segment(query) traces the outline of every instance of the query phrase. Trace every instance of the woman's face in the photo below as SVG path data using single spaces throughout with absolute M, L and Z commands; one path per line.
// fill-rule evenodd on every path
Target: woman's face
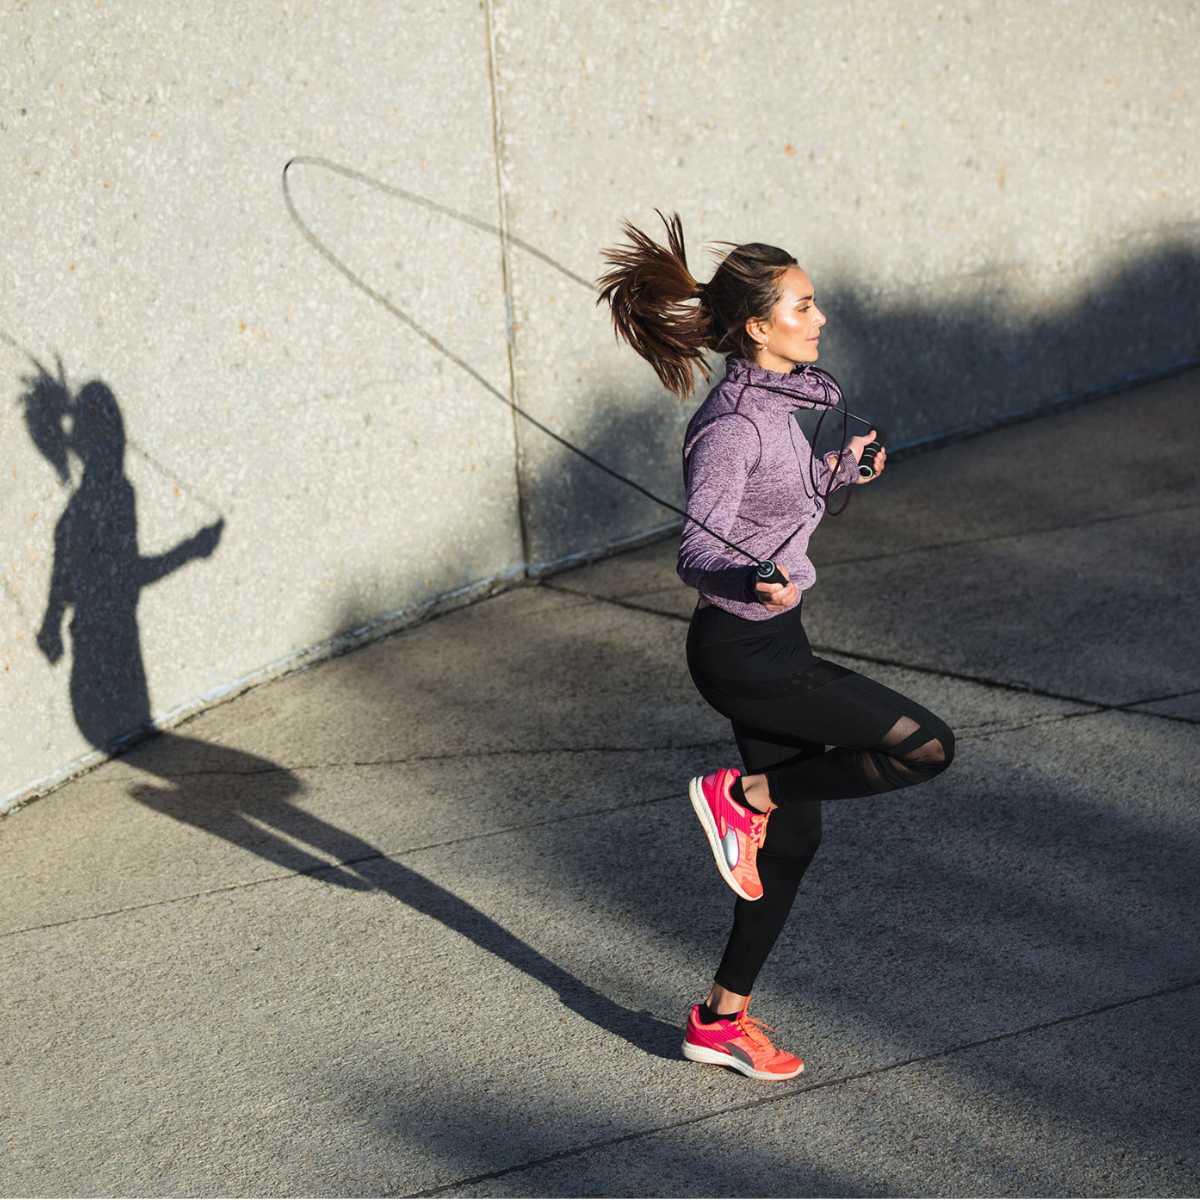
M 815 362 L 819 354 L 819 332 L 826 319 L 816 305 L 813 286 L 808 276 L 799 266 L 793 265 L 786 270 L 781 278 L 782 294 L 766 322 L 754 320 L 747 322 L 748 331 L 760 348 L 756 358 L 760 366 L 783 373 L 789 373 L 796 364 Z

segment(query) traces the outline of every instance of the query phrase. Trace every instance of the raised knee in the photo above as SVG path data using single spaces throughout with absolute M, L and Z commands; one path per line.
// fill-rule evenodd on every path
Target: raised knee
M 939 772 L 945 769 L 953 762 L 955 752 L 955 738 L 953 732 L 947 727 L 943 727 L 929 745 L 929 760 Z

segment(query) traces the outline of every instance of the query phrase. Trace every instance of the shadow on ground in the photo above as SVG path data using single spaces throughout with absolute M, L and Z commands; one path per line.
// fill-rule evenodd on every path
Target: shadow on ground
M 377 890 L 447 927 L 555 993 L 567 1008 L 646 1053 L 660 1057 L 675 1057 L 679 1030 L 642 1012 L 628 1010 L 559 966 L 483 912 L 355 834 L 314 816 L 296 802 L 303 787 L 293 773 L 257 756 L 169 733 L 129 757 L 130 766 L 161 776 L 163 784 L 139 784 L 130 788 L 131 797 L 157 812 L 229 842 L 288 871 L 310 875 L 322 882 L 356 891 Z
M 1034 693 L 1008 726 L 964 738 L 954 770 L 931 785 L 890 798 L 830 805 L 827 841 L 762 984 L 777 1025 L 812 1035 L 819 1048 L 809 1080 L 831 1080 L 1155 992 L 1196 977 L 1194 730 L 1154 717 L 1104 711 L 1105 697 L 1079 691 L 1084 713 Z M 686 816 L 676 758 L 605 773 L 564 766 L 558 784 L 592 796 L 591 815 L 542 827 L 540 857 L 447 850 L 419 872 L 373 840 L 305 811 L 297 775 L 271 759 L 171 733 L 146 744 L 130 762 L 158 779 L 133 785 L 133 800 L 274 864 L 353 891 L 378 891 L 449 929 L 556 995 L 566 1009 L 647 1056 L 596 1087 L 619 1097 L 619 1113 L 597 1111 L 586 1069 L 562 1065 L 552 1093 L 517 1076 L 501 1099 L 462 1086 L 478 1064 L 448 1060 L 438 1076 L 418 1079 L 401 1060 L 367 1078 L 355 1069 L 314 1082 L 370 1116 L 379 1143 L 426 1150 L 426 1181 L 461 1179 L 743 1104 L 744 1080 L 676 1062 L 679 1022 L 719 957 L 730 905 Z M 406 742 L 461 734 L 460 753 L 488 746 L 672 748 L 697 737 L 682 662 L 682 622 L 582 598 L 539 591 L 511 593 L 437 624 L 457 671 L 416 662 L 418 641 L 401 637 L 339 663 L 380 713 L 395 704 L 393 758 L 403 760 Z M 111 392 L 99 384 L 64 403 L 93 404 L 104 436 L 74 427 L 88 509 L 67 507 L 41 645 L 49 659 L 64 651 L 54 632 L 74 605 L 72 697 L 79 726 L 95 745 L 111 748 L 150 713 L 136 623 L 137 590 L 164 572 L 216 548 L 221 528 L 210 526 L 153 565 L 138 556 L 132 494 L 114 456 L 121 432 Z M 1006 1092 L 1051 1128 L 1082 1120 L 1094 1140 L 1145 1147 L 1154 1143 L 1086 1071 L 1050 1090 L 1032 1083 L 1021 1055 L 969 1056 L 955 1057 L 963 1087 Z M 1010 678 L 1046 683 L 1045 648 L 1078 642 L 1077 627 L 1095 617 L 1074 601 L 1077 563 L 1031 559 L 1018 547 L 1000 552 L 1004 575 L 1035 579 L 1034 636 L 1005 650 Z M 989 377 L 1013 369 L 1034 338 L 1052 346 L 1107 315 L 1105 292 L 1069 313 L 1007 337 L 978 313 L 943 314 L 925 342 Z M 810 1160 L 798 1168 L 778 1150 L 707 1171 L 704 1186 L 736 1195 L 765 1194 L 764 1171 L 830 1196 L 889 1190 L 887 1178 L 867 1182 Z M 925 667 L 903 687 L 954 722 L 966 687 L 937 674 L 943 658 L 934 620 L 887 629 L 897 660 Z M 617 520 L 631 500 L 563 460 L 538 469 L 538 504 Z M 1120 307 L 1181 302 L 1194 294 L 1196 256 L 1176 248 L 1130 269 Z M 1180 598 L 1153 575 L 1121 580 L 1123 607 L 1159 620 L 1161 669 L 1186 674 L 1167 637 Z M 926 574 L 919 607 L 950 622 L 988 592 L 950 570 Z M 860 303 L 861 345 L 902 345 L 927 317 L 880 314 Z M 1125 368 L 1098 341 L 1046 391 L 1063 391 Z M 621 430 L 611 423 L 582 431 L 583 444 L 619 467 L 645 413 Z M 842 595 L 840 628 L 851 644 L 880 623 L 849 586 Z M 1102 616 L 1094 641 L 1120 660 L 1133 629 Z M 491 785 L 459 800 L 463 817 L 492 806 L 509 776 L 498 770 Z M 600 1161 L 587 1177 L 596 1194 L 623 1195 L 619 1168 Z M 496 916 L 514 884 L 546 900 L 500 922 Z M 1151 1032 L 1127 1031 L 1148 1071 L 1164 1061 Z M 115 613 L 123 632 L 109 643 L 94 633 L 89 612 Z M 886 367 L 849 363 L 865 388 L 887 386 Z M 465 869 L 495 901 L 471 903 L 457 895 Z M 99 592 L 109 557 L 120 561 L 121 593 Z M 939 462 L 925 455 L 907 475 L 912 487 Z M 554 1043 L 527 1048 L 541 1060 L 563 1058 Z M 51 443 L 49 421 L 29 427 L 40 448 Z M 987 451 L 982 440 L 954 451 L 959 461 Z M 476 1028 L 486 1011 L 443 1016 Z M 841 297 L 844 323 L 855 330 L 853 297 Z M 940 1118 L 966 1137 L 972 1116 Z M 642 809 L 614 818 L 636 788 Z M 1013 697 L 978 684 L 999 709 Z M 505 1048 L 523 1044 L 524 1030 L 508 1029 Z M 1170 1125 L 1166 1101 L 1150 1115 Z M 566 519 L 553 537 L 578 530 Z
M 74 460 L 83 470 L 57 523 L 50 593 L 37 644 L 52 664 L 64 655 L 62 627 L 68 611 L 71 655 L 70 693 L 76 724 L 95 748 L 114 753 L 145 735 L 151 726 L 151 706 L 137 620 L 140 590 L 196 558 L 209 556 L 217 549 L 224 523 L 219 521 L 162 555 L 145 557 L 139 553 L 135 491 L 124 473 L 125 423 L 114 394 L 102 381 L 91 381 L 73 394 L 60 361 L 56 376 L 37 362 L 21 399 L 28 435 L 67 486 Z M 554 991 L 568 1008 L 647 1052 L 664 1057 L 674 1051 L 678 1031 L 644 1013 L 629 1012 L 567 972 L 483 913 L 355 835 L 313 815 L 295 802 L 303 787 L 294 773 L 267 758 L 167 732 L 134 756 L 130 763 L 162 779 L 131 786 L 130 796 L 148 808 L 228 842 L 289 872 L 316 874 L 325 882 L 354 890 L 378 888 L 408 906 L 439 921 Z
M 1197 975 L 1190 877 L 1200 840 L 1188 808 L 1192 731 L 1175 723 L 1027 697 L 1006 728 L 965 737 L 954 770 L 936 783 L 890 797 L 828 805 L 829 832 L 786 936 L 760 983 L 773 1024 L 816 1038 L 813 1081 L 882 1066 L 1091 1009 L 1097 1003 L 1145 995 Z M 520 861 L 519 882 L 534 895 L 574 900 L 574 936 L 536 904 L 515 930 L 568 969 L 593 970 L 588 981 L 602 991 L 675 1017 L 700 995 L 720 951 L 728 905 L 678 798 L 650 806 L 638 822 L 645 887 L 631 890 L 619 824 L 565 822 L 539 831 L 544 856 Z M 670 656 L 681 652 L 682 624 L 672 618 L 622 612 L 572 597 L 522 623 L 512 596 L 446 622 L 459 662 L 487 661 L 486 683 L 458 668 L 439 673 L 411 664 L 432 721 L 470 701 L 470 737 L 462 749 L 524 740 L 544 745 L 548 728 L 563 747 L 600 725 L 618 746 L 665 733 L 653 710 L 672 678 Z M 509 1098 L 520 1113 L 497 1112 L 493 1102 L 431 1097 L 414 1113 L 403 1073 L 375 1077 L 369 1087 L 371 1117 L 405 1143 L 438 1145 L 464 1179 L 504 1164 L 505 1147 L 528 1159 L 604 1137 L 592 1116 L 573 1123 L 571 1140 L 541 1098 Z M 1085 1113 L 1091 1133 L 1114 1142 L 1139 1138 L 1119 1104 L 1096 1104 L 1091 1077 L 1040 1092 L 1024 1079 L 1029 1067 L 1020 1055 L 964 1059 L 961 1069 L 981 1086 L 1023 1096 L 1051 1124 Z M 356 684 L 381 702 L 405 690 L 404 638 L 397 638 L 391 654 L 363 657 Z M 716 1082 L 681 1079 L 677 1112 L 702 1099 L 716 1108 L 748 1098 L 740 1078 Z M 942 679 L 916 677 L 902 685 L 953 719 L 954 690 Z M 630 783 L 628 773 L 604 783 L 583 774 L 563 786 L 592 789 L 596 805 L 621 805 Z M 675 951 L 658 976 L 621 958 L 666 937 Z M 854 1194 L 859 1185 L 808 1163 L 816 1194 Z M 705 1177 L 730 1195 L 764 1194 L 748 1172 Z M 680 792 L 681 780 L 658 776 L 652 764 L 639 778 L 650 794 Z M 594 1166 L 589 1177 L 598 1194 L 622 1194 L 622 1177 Z M 629 646 L 634 625 L 663 630 L 654 654 Z M 469 808 L 495 802 L 487 793 L 463 802 Z M 837 1057 L 819 1049 L 831 1030 Z M 419 734 L 407 705 L 401 726 Z M 498 874 L 492 881 L 499 896 L 511 881 Z M 1005 712 L 1011 698 L 998 693 L 991 702 Z M 676 969 L 680 960 L 694 964 L 689 980 Z M 462 1142 L 445 1134 L 485 1129 Z M 581 663 L 578 673 L 545 667 Z

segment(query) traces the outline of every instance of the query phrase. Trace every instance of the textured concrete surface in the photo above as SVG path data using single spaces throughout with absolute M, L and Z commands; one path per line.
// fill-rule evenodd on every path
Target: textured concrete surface
M 671 515 L 582 464 L 497 402 L 514 395 L 541 419 L 671 499 L 679 496 L 678 441 L 688 410 L 666 397 L 642 361 L 616 346 L 588 288 L 622 217 L 653 223 L 653 206 L 683 213 L 696 272 L 706 274 L 705 240 L 757 238 L 790 246 L 811 272 L 828 315 L 823 357 L 864 411 L 904 442 L 1197 356 L 1200 17 L 1194 4 L 891 6 L 832 0 L 817 13 L 742 0 L 584 5 L 497 0 L 396 4 L 163 6 L 130 0 L 94 5 L 0 2 L 0 212 L 0 419 L 7 459 L 0 477 L 0 806 L 18 800 L 153 718 L 167 723 L 352 634 L 659 528 Z M 74 430 L 69 452 L 54 395 L 68 404 L 90 380 L 103 382 L 123 418 L 125 489 L 83 485 L 99 442 Z M 90 626 L 123 628 L 117 640 L 64 626 L 61 657 L 43 631 L 56 563 L 90 588 Z M 284 203 L 280 169 L 294 155 L 317 156 L 357 174 L 306 164 L 291 173 L 296 216 L 354 281 L 314 251 Z M 35 358 L 62 387 L 44 391 L 35 430 L 20 412 Z M 63 558 L 54 536 L 74 499 L 73 530 L 93 549 Z M 363 286 L 421 328 L 398 322 Z M 71 698 L 77 668 L 92 694 Z
M 765 1085 L 679 1058 L 680 1024 L 716 966 L 732 907 L 685 801 L 684 780 L 734 756 L 726 726 L 691 690 L 681 655 L 691 597 L 675 579 L 669 541 L 516 590 L 258 689 L 136 749 L 0 822 L 6 888 L 0 938 L 2 1192 L 7 1195 L 1042 1195 L 1193 1196 L 1200 1186 L 1195 1125 L 1200 969 L 1194 869 L 1199 839 L 1195 606 L 1163 600 L 1164 575 L 1194 595 L 1200 572 L 1191 466 L 1196 374 L 902 460 L 823 528 L 810 624 L 830 654 L 922 700 L 957 728 L 960 752 L 952 770 L 919 790 L 826 806 L 826 839 L 755 996 L 755 1009 L 808 1064 L 795 1084 Z M 1148 628 L 1080 600 L 1079 571 L 1103 580 L 1114 554 L 1131 564 L 1119 587 Z M 1018 560 L 1038 614 L 1001 597 L 988 614 L 972 598 Z M 903 596 L 908 620 L 888 619 L 890 596 Z
M 208 558 L 189 555 L 135 596 L 145 681 L 132 689 L 109 685 L 108 707 L 119 733 L 356 627 L 521 568 L 512 417 L 473 380 L 342 279 L 305 242 L 284 204 L 280 172 L 292 155 L 315 152 L 400 181 L 473 217 L 496 221 L 496 178 L 485 14 L 476 4 L 220 6 L 212 12 L 127 2 L 103 6 L 3 5 L 0 205 L 8 220 L 0 254 L 0 400 L 7 460 L 0 478 L 4 587 L 1 797 L 91 750 L 97 740 L 68 699 L 72 644 L 53 668 L 35 644 L 50 592 L 56 524 L 81 487 L 82 468 L 97 439 L 72 445 L 68 479 L 57 478 L 45 445 L 35 446 L 16 403 L 38 359 L 54 377 L 60 355 L 70 397 L 91 379 L 107 385 L 124 418 L 124 472 L 135 498 L 119 535 L 111 527 L 122 506 L 115 487 L 93 488 L 85 508 L 100 546 L 71 564 L 75 577 L 133 576 L 141 560 L 177 548 L 203 528 L 225 522 Z M 509 375 L 499 238 L 310 166 L 291 174 L 295 206 L 330 248 L 501 387 Z M 130 599 L 102 595 L 95 605 L 111 623 L 129 623 Z M 116 675 L 108 646 L 82 650 Z

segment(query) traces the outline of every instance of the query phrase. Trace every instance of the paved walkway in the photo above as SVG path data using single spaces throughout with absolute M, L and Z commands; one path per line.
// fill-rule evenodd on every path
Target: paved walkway
M 681 655 L 691 598 L 672 575 L 673 547 L 663 543 L 477 605 L 244 696 L 0 822 L 4 877 L 0 1189 L 4 1195 L 399 1195 L 523 1196 L 1198 1195 L 1197 1125 L 1200 634 L 1197 627 L 1200 374 L 1194 373 L 894 463 L 814 544 L 820 578 L 807 603 L 811 638 L 831 656 L 916 696 L 960 731 L 953 770 L 914 792 L 828 805 L 826 840 L 783 939 L 762 977 L 754 1007 L 809 1064 L 794 1084 L 762 1084 L 679 1058 L 680 1023 L 716 965 L 731 907 L 685 799 L 685 779 L 732 757 L 727 728 L 692 692 Z

